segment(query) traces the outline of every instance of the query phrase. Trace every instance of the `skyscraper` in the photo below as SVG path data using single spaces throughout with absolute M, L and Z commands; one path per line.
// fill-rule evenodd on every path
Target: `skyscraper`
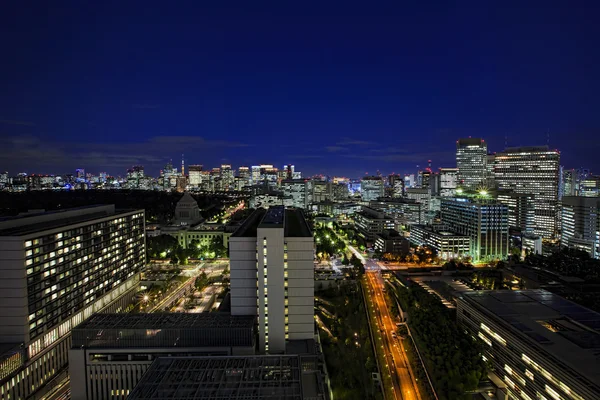
M 522 194 L 528 194 L 533 196 L 534 214 L 534 233 L 546 238 L 551 238 L 555 236 L 557 229 L 558 196 L 560 156 L 559 150 L 551 150 L 546 146 L 539 146 L 535 147 L 529 147 L 509 148 L 500 153 L 496 154 L 494 170 L 495 178 L 498 188 Z
M 562 200 L 562 229 L 561 244 L 568 247 L 582 250 L 587 252 L 591 257 L 600 258 L 600 198 L 572 196 L 565 196 Z
M 475 189 L 479 186 L 485 183 L 487 172 L 487 145 L 483 139 L 477 138 L 464 138 L 457 141 L 456 159 L 457 163 L 459 185 L 464 188 L 469 189 Z
M 313 236 L 301 210 L 286 209 L 282 206 L 273 206 L 267 210 L 257 209 L 229 239 L 231 280 L 231 315 L 253 315 L 258 317 L 259 343 L 259 351 L 269 353 L 282 353 L 288 340 L 312 339 L 314 335 L 314 241 Z
M 202 172 L 203 166 L 201 165 L 190 165 L 189 168 L 189 185 L 193 188 L 199 189 L 202 185 Z
M 308 207 L 312 201 L 312 182 L 307 179 L 290 179 L 281 181 L 281 186 L 284 196 L 284 204 L 304 209 L 308 209 Z
M 384 183 L 382 177 L 372 176 L 368 176 L 361 179 L 361 192 L 363 201 L 368 201 L 375 200 L 380 197 L 383 197 L 384 193 Z
M 43 385 L 61 373 L 67 365 L 71 329 L 97 312 L 115 312 L 120 308 L 125 308 L 137 290 L 140 272 L 145 262 L 144 210 L 116 212 L 113 205 L 105 205 L 29 214 L 0 221 L 0 271 L 2 278 L 2 289 L 0 293 L 0 344 L 5 348 L 14 348 L 9 363 L 5 357 L 7 353 L 1 354 L 0 398 L 5 399 L 25 399 L 43 389 Z
M 439 195 L 445 197 L 451 197 L 455 195 L 456 190 L 458 186 L 458 168 L 439 168 Z

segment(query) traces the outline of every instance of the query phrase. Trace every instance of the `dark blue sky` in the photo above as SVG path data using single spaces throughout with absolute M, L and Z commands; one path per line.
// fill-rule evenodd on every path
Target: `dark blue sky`
M 411 172 L 431 158 L 435 167 L 454 166 L 455 139 L 469 135 L 484 137 L 493 151 L 503 150 L 506 135 L 510 146 L 545 144 L 550 131 L 550 146 L 561 150 L 564 166 L 600 169 L 600 91 L 599 10 L 596 2 L 550 1 L 486 2 L 392 2 L 383 5 L 372 2 L 153 1 L 35 2 L 5 2 L 0 13 L 2 60 L 0 64 L 0 171 L 36 173 L 67 173 L 81 166 L 88 171 L 121 174 L 132 164 L 142 164 L 154 176 L 171 157 L 177 164 L 183 151 L 187 162 L 212 167 L 224 162 L 238 165 L 294 163 L 301 172 L 357 176 L 370 172 Z

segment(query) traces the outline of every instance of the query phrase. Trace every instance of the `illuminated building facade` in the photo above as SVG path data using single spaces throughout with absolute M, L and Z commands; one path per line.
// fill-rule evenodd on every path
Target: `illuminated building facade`
M 551 150 L 546 146 L 539 146 L 535 147 L 528 147 L 508 148 L 504 152 L 496 154 L 494 170 L 496 185 L 501 189 L 533 196 L 534 220 L 534 232 L 544 238 L 554 238 L 557 232 L 558 195 L 560 160 L 560 153 L 556 150 Z
M 193 188 L 194 188 L 198 189 L 202 187 L 203 179 L 202 171 L 204 166 L 200 165 L 189 165 L 188 169 L 189 185 Z
M 380 177 L 376 177 L 371 176 L 367 177 L 363 177 L 361 180 L 361 195 L 363 201 L 368 201 L 375 200 L 380 197 L 384 197 L 384 180 Z
M 312 202 L 312 181 L 305 179 L 292 179 L 290 180 L 285 180 L 281 182 L 281 189 L 283 192 L 284 198 L 287 199 L 287 205 L 304 209 L 307 209 Z
M 66 373 L 72 328 L 97 312 L 115 312 L 125 308 L 137 290 L 140 272 L 145 262 L 144 211 L 115 212 L 114 206 L 106 205 L 31 214 L 0 220 L 0 270 L 2 278 L 0 296 L 0 344 L 20 348 L 21 357 L 19 362 L 5 370 L 4 356 L 0 356 L 2 368 L 0 384 L 0 399 L 23 399 L 42 393 L 57 380 L 64 378 Z
M 314 238 L 301 209 L 286 209 L 282 206 L 275 206 L 266 210 L 260 209 L 255 211 L 229 239 L 230 263 L 231 315 L 250 315 L 258 317 L 258 351 L 274 354 L 283 352 L 287 341 L 314 339 Z
M 598 329 L 600 318 L 599 314 L 544 290 L 504 291 L 481 291 L 463 292 L 457 299 L 457 320 L 473 337 L 483 341 L 483 357 L 492 367 L 492 374 L 506 385 L 509 397 L 513 399 L 536 400 L 564 399 L 583 400 L 600 398 L 600 372 L 597 355 L 600 336 Z
M 561 244 L 570 248 L 576 248 L 587 252 L 591 257 L 600 258 L 600 198 L 595 198 L 575 196 L 565 196 L 562 200 L 562 207 L 561 211 L 562 223 L 562 227 Z
M 470 254 L 470 237 L 458 234 L 442 227 L 430 225 L 412 225 L 409 238 L 410 242 L 418 246 L 426 245 L 436 250 L 439 257 L 445 259 L 459 258 Z
M 385 230 L 394 230 L 395 226 L 394 219 L 390 216 L 382 212 L 370 207 L 363 207 L 361 211 L 354 214 L 353 217 L 356 229 L 359 235 L 368 242 L 374 243 L 377 235 L 381 233 Z
M 486 200 L 481 201 L 458 198 L 441 198 L 441 222 L 449 227 L 456 233 L 468 236 L 470 240 L 470 254 L 474 260 L 484 260 L 503 259 L 507 256 L 509 251 L 508 228 L 508 207 L 504 204 Z
M 497 195 L 498 202 L 506 204 L 508 208 L 508 223 L 510 228 L 517 229 L 523 232 L 533 232 L 534 228 L 534 221 L 533 196 L 528 194 L 500 191 Z
M 487 144 L 483 139 L 477 138 L 464 138 L 458 140 L 456 144 L 456 159 L 458 171 L 458 182 L 460 186 L 466 189 L 475 189 L 486 182 L 487 170 Z
M 439 168 L 439 184 L 438 191 L 440 196 L 445 197 L 452 197 L 455 195 L 458 184 L 458 168 Z

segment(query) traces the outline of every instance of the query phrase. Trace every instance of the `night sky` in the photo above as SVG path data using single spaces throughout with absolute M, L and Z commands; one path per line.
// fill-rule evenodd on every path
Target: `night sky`
M 141 164 L 154 176 L 170 159 L 178 165 L 183 152 L 187 163 L 211 167 L 224 163 L 240 165 L 292 163 L 305 174 L 321 173 L 356 177 L 368 173 L 414 172 L 432 158 L 434 168 L 454 166 L 455 140 L 465 136 L 484 137 L 493 151 L 503 150 L 506 136 L 508 145 L 546 145 L 560 149 L 565 167 L 587 167 L 600 173 L 600 50 L 599 2 L 595 1 L 533 1 L 493 2 L 499 7 L 491 8 L 486 1 L 463 2 L 391 2 L 384 6 L 378 2 L 288 1 L 103 1 L 44 2 L 4 1 L 0 13 L 2 59 L 0 66 L 0 171 L 66 174 L 81 166 L 93 174 L 103 171 L 122 176 L 132 164 Z

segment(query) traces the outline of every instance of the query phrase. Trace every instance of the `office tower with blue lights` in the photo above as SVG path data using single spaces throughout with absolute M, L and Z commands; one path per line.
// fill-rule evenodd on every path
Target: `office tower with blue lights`
M 441 198 L 441 220 L 443 224 L 451 229 L 456 233 L 470 237 L 470 254 L 474 260 L 486 260 L 503 259 L 507 256 L 509 251 L 508 228 L 508 205 L 487 199 Z
M 0 344 L 2 348 L 0 355 L 0 399 L 22 399 L 42 396 L 46 390 L 67 377 L 68 351 L 71 344 L 71 329 L 97 312 L 116 312 L 127 306 L 137 290 L 139 274 L 145 262 L 144 210 L 116 212 L 113 205 L 77 208 L 51 212 L 34 212 L 0 220 Z

